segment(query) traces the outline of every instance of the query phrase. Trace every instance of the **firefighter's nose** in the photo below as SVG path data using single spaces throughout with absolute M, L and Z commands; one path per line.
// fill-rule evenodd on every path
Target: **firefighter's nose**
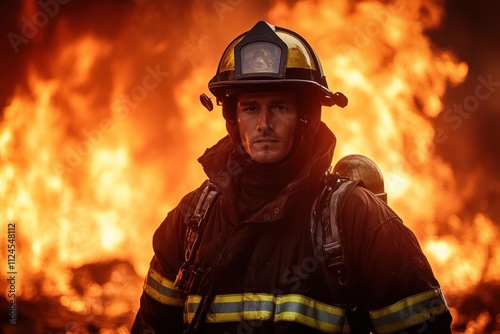
M 268 130 L 272 128 L 272 113 L 266 109 L 263 109 L 259 114 L 257 127 L 259 131 L 263 131 Z

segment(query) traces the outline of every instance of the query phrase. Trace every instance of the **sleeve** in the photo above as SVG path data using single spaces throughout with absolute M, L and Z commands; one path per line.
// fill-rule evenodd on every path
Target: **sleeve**
M 169 213 L 165 219 L 155 232 L 153 238 L 154 255 L 149 270 L 145 279 L 143 292 L 140 301 L 140 306 L 131 329 L 131 334 L 170 333 L 183 333 L 183 309 L 186 296 L 174 286 L 175 279 L 180 268 L 184 261 L 184 248 L 186 228 L 184 222 L 190 212 L 193 212 L 197 200 L 201 194 L 201 189 L 197 190 L 185 196 L 177 207 Z
M 424 254 L 414 234 L 388 206 L 365 189 L 356 186 L 346 202 L 342 214 L 344 224 L 348 262 L 353 263 L 351 271 L 355 287 L 357 304 L 367 313 L 364 318 L 370 320 L 370 327 L 377 333 L 450 333 L 451 315 L 440 287 Z

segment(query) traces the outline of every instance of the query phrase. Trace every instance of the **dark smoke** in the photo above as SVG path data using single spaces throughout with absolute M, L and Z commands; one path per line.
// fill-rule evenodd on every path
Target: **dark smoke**
M 437 141 L 436 152 L 452 166 L 464 202 L 462 216 L 468 220 L 477 212 L 482 212 L 488 215 L 496 224 L 500 224 L 500 69 L 500 22 L 497 17 L 500 12 L 500 4 L 496 2 L 473 2 L 465 0 L 449 0 L 445 6 L 446 16 L 440 29 L 428 33 L 436 45 L 443 49 L 452 50 L 458 57 L 469 65 L 469 72 L 465 82 L 457 87 L 450 87 L 444 99 L 444 111 L 436 118 L 436 128 L 442 129 L 446 135 L 446 140 Z M 484 79 L 492 85 L 479 91 L 480 95 L 476 96 L 478 85 L 484 85 Z M 457 104 L 463 105 L 462 113 L 452 112 Z

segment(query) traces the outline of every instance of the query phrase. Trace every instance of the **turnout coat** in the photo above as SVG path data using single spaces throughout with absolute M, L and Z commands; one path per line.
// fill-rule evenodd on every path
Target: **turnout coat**
M 249 207 L 246 199 L 259 193 L 250 191 L 241 194 L 238 181 L 257 186 L 267 179 L 266 187 L 272 185 L 269 175 L 280 170 L 260 171 L 236 158 L 234 146 L 229 137 L 224 138 L 199 159 L 218 194 L 211 205 L 204 222 L 205 228 L 195 255 L 195 265 L 200 271 L 200 280 L 184 292 L 173 286 L 180 269 L 185 260 L 187 223 L 194 211 L 206 183 L 184 197 L 176 208 L 171 211 L 153 236 L 154 256 L 145 281 L 141 304 L 132 328 L 132 333 L 181 333 L 188 328 L 203 333 L 408 333 L 450 333 L 451 317 L 439 285 L 414 235 L 387 205 L 363 187 L 355 187 L 343 201 L 339 217 L 344 237 L 343 248 L 350 276 L 349 292 L 333 280 L 322 259 L 314 250 L 311 234 L 311 220 L 313 203 L 322 185 L 322 176 L 332 160 L 335 137 L 323 123 L 312 140 L 300 143 L 296 154 L 290 160 L 300 166 L 290 179 L 269 197 Z

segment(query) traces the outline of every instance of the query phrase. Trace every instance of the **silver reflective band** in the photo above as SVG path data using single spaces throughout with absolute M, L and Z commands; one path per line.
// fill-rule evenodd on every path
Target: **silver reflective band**
M 148 273 L 147 277 L 145 281 L 144 288 L 145 293 L 162 304 L 176 306 L 183 306 L 185 302 L 185 297 L 183 293 L 174 286 L 173 282 L 164 277 L 153 269 L 150 269 Z
M 432 321 L 432 318 L 447 311 L 448 307 L 442 293 L 441 289 L 435 289 L 411 296 L 387 307 L 378 310 L 370 311 L 370 317 L 378 333 L 391 333 L 399 331 L 421 323 L 425 321 Z
M 241 60 L 242 74 L 257 73 L 267 73 L 278 74 L 281 56 L 281 51 L 280 47 L 272 43 L 266 42 L 253 42 L 242 47 L 240 52 Z
M 244 320 L 255 320 L 279 322 L 284 321 L 296 322 L 326 333 L 342 333 L 345 324 L 345 313 L 344 309 L 319 302 L 313 299 L 300 295 L 285 295 L 277 296 L 266 294 L 245 293 L 236 295 L 221 295 L 215 296 L 214 300 L 208 312 L 206 319 L 206 323 L 238 322 Z M 187 297 L 185 308 L 185 322 L 191 322 L 198 307 L 201 300 L 201 296 L 191 296 Z

